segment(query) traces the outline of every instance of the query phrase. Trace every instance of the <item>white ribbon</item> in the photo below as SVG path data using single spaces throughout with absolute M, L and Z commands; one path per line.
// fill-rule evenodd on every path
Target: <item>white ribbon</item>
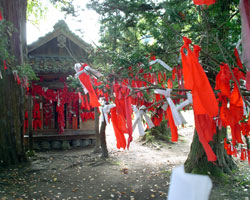
M 133 109 L 134 113 L 135 111 L 136 118 L 132 127 L 133 127 L 133 132 L 135 129 L 136 125 L 138 125 L 138 128 L 140 136 L 146 135 L 145 134 L 145 133 L 142 121 L 142 117 L 144 117 L 144 118 L 147 123 L 149 127 L 149 128 L 153 128 L 154 126 L 154 125 L 149 117 L 145 112 L 144 110 L 146 107 L 144 105 L 139 108 L 139 111 L 135 105 L 132 105 Z
M 109 123 L 108 120 L 108 113 L 110 112 L 111 108 L 113 108 L 117 106 L 114 104 L 111 104 L 107 105 L 101 106 L 101 113 L 102 111 L 101 119 L 100 119 L 102 123 L 105 119 L 107 125 Z
M 168 89 L 164 90 L 160 89 L 157 89 L 153 91 L 157 94 L 159 94 L 164 95 L 170 107 L 174 121 L 175 125 L 178 126 L 182 124 L 183 122 L 183 118 L 179 112 L 178 111 L 171 98 L 170 99 L 170 94 L 172 90 L 173 89 Z
M 172 71 L 172 68 L 163 61 L 159 59 L 155 59 L 157 60 L 150 61 L 149 64 L 150 65 L 154 65 L 152 64 L 158 63 L 164 67 L 166 69 L 170 71 Z
M 96 70 L 92 68 L 89 66 L 85 66 L 83 70 L 80 70 L 80 69 L 83 64 L 84 63 L 76 63 L 74 67 L 74 68 L 76 72 L 75 77 L 78 77 L 80 74 L 85 73 L 89 74 L 89 72 L 90 72 L 99 78 L 100 76 L 101 78 L 102 74 Z
M 191 93 L 187 93 L 187 100 L 184 101 L 179 105 L 177 107 L 178 112 L 180 110 L 186 106 L 192 103 L 193 102 L 192 98 L 192 94 Z

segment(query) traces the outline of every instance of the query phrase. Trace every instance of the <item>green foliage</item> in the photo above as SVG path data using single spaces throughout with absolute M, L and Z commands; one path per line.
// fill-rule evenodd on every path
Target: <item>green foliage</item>
M 0 44 L 0 60 L 6 60 L 8 63 L 12 61 L 13 60 L 13 56 L 10 55 L 8 47 L 9 43 L 9 34 L 11 34 L 13 30 L 13 25 L 11 23 L 4 20 L 0 21 L 0 39 L 1 37 Z
M 70 76 L 67 77 L 67 85 L 70 86 L 68 87 L 73 89 L 76 90 L 82 89 L 82 87 L 79 81 L 79 80 L 74 77 L 70 75 Z
M 48 10 L 48 8 L 44 1 L 36 0 L 28 0 L 27 3 L 27 18 L 31 23 L 35 25 L 39 25 L 39 21 L 42 19 L 44 19 Z
M 143 141 L 144 140 L 147 142 L 151 143 L 155 141 L 161 140 L 166 142 L 170 142 L 171 140 L 171 132 L 169 128 L 167 126 L 167 121 L 162 121 L 160 125 L 161 126 L 154 127 L 146 131 L 146 133 L 143 137 Z
M 36 0 L 28 0 L 27 3 L 27 19 L 33 24 L 37 26 L 39 25 L 40 20 L 45 18 L 48 10 L 48 1 Z M 77 15 L 77 8 L 75 8 L 73 4 L 74 0 L 50 0 L 50 1 L 54 7 L 58 9 L 66 15 L 78 16 Z
M 36 75 L 34 71 L 31 66 L 32 65 L 30 65 L 26 63 L 25 63 L 21 66 L 17 66 L 18 73 L 20 78 L 26 78 L 30 81 L 35 80 L 39 80 Z
M 26 153 L 27 157 L 35 157 L 36 155 L 34 150 L 28 150 Z
M 108 0 L 102 1 L 92 0 L 88 6 L 96 11 L 100 16 L 101 28 L 100 32 L 101 36 L 101 45 L 96 56 L 99 66 L 102 65 L 104 69 L 112 70 L 126 76 L 126 70 L 122 73 L 120 67 L 126 67 L 139 62 L 141 58 L 152 54 L 163 60 L 171 66 L 177 65 L 180 61 L 179 56 L 180 47 L 183 43 L 182 36 L 187 36 L 195 43 L 201 46 L 203 50 L 201 53 L 200 60 L 205 70 L 209 70 L 208 74 L 213 80 L 219 67 L 219 63 L 225 61 L 219 50 L 216 40 L 217 34 L 226 51 L 231 53 L 227 56 L 231 65 L 235 62 L 229 57 L 233 54 L 233 50 L 240 36 L 240 18 L 237 7 L 238 1 L 234 0 L 222 0 L 208 7 L 204 6 L 195 6 L 192 0 L 183 1 L 179 0 L 161 1 L 159 2 L 151 0 L 140 0 L 134 1 L 124 0 L 120 1 Z M 149 67 L 145 64 L 145 68 Z

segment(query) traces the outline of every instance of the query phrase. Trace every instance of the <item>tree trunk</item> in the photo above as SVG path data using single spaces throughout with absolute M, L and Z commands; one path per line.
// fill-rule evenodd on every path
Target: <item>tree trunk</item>
M 96 140 L 95 147 L 93 152 L 96 153 L 100 153 L 102 152 L 100 143 L 100 139 L 99 126 L 99 115 L 97 107 L 94 108 L 95 120 L 95 130 Z
M 102 158 L 107 158 L 109 157 L 108 152 L 106 141 L 106 121 L 104 120 L 101 125 L 100 132 L 101 150 L 102 148 Z
M 28 95 L 28 127 L 29 143 L 29 149 L 30 151 L 33 150 L 33 136 L 32 121 L 32 99 L 31 95 Z
M 25 58 L 26 52 L 26 16 L 27 0 L 1 0 L 0 5 L 3 9 L 3 16 L 5 20 L 13 24 L 14 29 L 9 36 L 9 46 L 4 47 L 10 50 L 10 55 L 15 56 L 15 62 L 10 64 L 11 63 L 7 62 L 9 65 L 7 70 L 2 71 L 3 75 L 0 86 L 0 154 L 0 166 L 7 166 L 11 164 L 16 164 L 26 160 L 26 157 L 23 142 L 24 102 L 24 97 L 23 90 L 16 82 L 13 76 L 12 71 L 12 66 L 18 66 L 22 65 Z M 3 66 L 0 67 L 3 69 Z
M 224 145 L 222 145 L 226 136 L 226 128 L 222 128 L 222 130 L 217 129 L 217 133 L 214 136 L 214 140 L 210 144 L 217 157 L 217 161 L 214 163 L 207 161 L 207 157 L 204 150 L 202 145 L 199 140 L 197 132 L 195 131 L 193 139 L 191 146 L 190 152 L 186 161 L 185 162 L 185 168 L 186 172 L 190 173 L 207 174 L 211 173 L 210 174 L 217 177 L 224 173 L 228 174 L 232 174 L 232 170 L 237 168 L 237 167 L 231 156 L 229 156 L 224 148 Z

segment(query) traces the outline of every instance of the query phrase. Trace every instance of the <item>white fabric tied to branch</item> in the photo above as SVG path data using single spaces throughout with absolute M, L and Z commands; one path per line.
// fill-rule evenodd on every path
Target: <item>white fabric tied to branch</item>
M 107 125 L 109 123 L 108 120 L 108 113 L 110 112 L 111 108 L 113 108 L 117 106 L 114 104 L 110 104 L 108 105 L 101 106 L 101 110 L 102 114 L 101 117 L 101 121 L 102 123 L 105 119 Z
M 75 78 L 79 78 L 79 76 L 83 73 L 89 74 L 89 72 L 90 72 L 96 76 L 99 77 L 103 76 L 102 75 L 102 74 L 88 66 L 85 66 L 83 70 L 80 70 L 82 65 L 84 64 L 82 63 L 76 63 L 74 67 L 75 71 L 76 71 Z M 88 92 L 88 91 L 85 86 L 81 83 L 81 80 L 80 83 L 83 89 L 85 94 L 89 93 Z
M 89 74 L 89 72 L 90 72 L 95 75 L 95 76 L 99 78 L 100 76 L 101 78 L 102 74 L 96 70 L 92 68 L 89 66 L 85 66 L 83 70 L 80 70 L 80 69 L 83 64 L 84 63 L 76 63 L 74 67 L 74 68 L 76 72 L 75 77 L 78 77 L 80 74 L 85 73 Z
M 133 110 L 135 113 L 136 117 L 134 123 L 132 127 L 133 127 L 133 132 L 137 124 L 138 126 L 138 128 L 140 136 L 146 135 L 145 134 L 145 133 L 142 121 L 142 118 L 143 116 L 146 121 L 149 127 L 149 128 L 153 128 L 154 126 L 154 125 L 149 117 L 144 110 L 145 110 L 146 107 L 144 105 L 139 108 L 139 111 L 135 105 L 132 105 L 133 109 Z
M 149 64 L 150 65 L 154 65 L 152 64 L 158 63 L 163 66 L 163 67 L 169 71 L 172 71 L 172 68 L 163 61 L 159 59 L 155 59 L 157 60 L 150 61 Z
M 193 102 L 192 98 L 192 94 L 191 93 L 187 93 L 187 100 L 184 101 L 179 105 L 177 107 L 178 112 L 180 110 L 186 106 L 192 103 Z
M 170 96 L 172 89 L 168 89 L 164 90 L 160 89 L 157 89 L 153 91 L 157 94 L 159 94 L 164 95 L 168 103 L 168 104 L 170 107 L 174 121 L 175 125 L 178 126 L 184 123 L 183 118 L 179 112 L 178 111 L 175 105 L 170 97 Z

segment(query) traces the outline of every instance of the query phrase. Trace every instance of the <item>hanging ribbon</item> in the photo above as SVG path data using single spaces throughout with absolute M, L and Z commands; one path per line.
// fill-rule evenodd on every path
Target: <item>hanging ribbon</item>
M 102 111 L 101 120 L 100 118 L 101 123 L 105 120 L 107 125 L 108 123 L 109 125 L 108 114 L 112 108 L 116 107 L 116 105 L 114 104 L 111 104 L 107 105 L 101 106 L 101 113 Z
M 153 60 L 149 62 L 149 65 L 152 65 L 158 63 L 163 66 L 163 67 L 169 71 L 172 71 L 172 68 L 163 61 L 159 59 L 155 59 L 157 60 Z
M 164 95 L 171 109 L 174 121 L 176 126 L 178 126 L 182 124 L 183 123 L 181 115 L 178 111 L 171 98 L 170 99 L 170 94 L 172 90 L 173 89 L 168 89 L 164 90 L 160 89 L 156 89 L 155 91 L 154 89 L 154 93 Z
M 146 121 L 149 127 L 149 128 L 153 128 L 154 126 L 153 122 L 151 120 L 147 115 L 144 110 L 145 110 L 146 107 L 144 105 L 139 108 L 139 111 L 135 105 L 132 105 L 133 109 L 133 110 L 135 113 L 135 119 L 134 123 L 132 127 L 133 127 L 133 132 L 135 129 L 136 125 L 138 125 L 138 128 L 140 136 L 141 136 L 145 135 L 144 126 L 143 128 L 142 117 L 143 119 L 143 116 Z
M 80 81 L 83 86 L 84 90 L 86 89 L 88 91 L 90 98 L 90 105 L 93 107 L 98 107 L 100 106 L 100 102 L 99 104 L 98 99 L 91 83 L 90 76 L 88 75 L 88 71 L 92 71 L 89 69 L 91 68 L 86 65 L 88 64 L 84 64 L 80 67 L 79 68 L 80 64 L 78 63 L 76 64 L 75 65 L 75 70 L 77 73 L 75 75 Z
M 216 161 L 217 158 L 209 144 L 210 141 L 212 141 L 214 133 L 216 132 L 214 123 L 213 118 L 214 116 L 218 115 L 218 103 L 215 97 L 215 95 L 207 77 L 202 67 L 199 62 L 199 53 L 201 49 L 199 46 L 195 45 L 193 47 L 193 52 L 188 46 L 193 42 L 189 38 L 183 37 L 184 44 L 181 48 L 181 54 L 183 70 L 184 81 L 184 85 L 186 89 L 192 90 L 193 100 L 193 105 L 195 120 L 195 127 L 198 133 L 199 139 L 202 144 L 207 155 L 208 161 Z M 187 51 L 187 55 L 184 51 L 185 48 Z
M 197 5 L 208 5 L 208 6 L 215 3 L 217 1 L 215 0 L 193 0 L 194 4 Z
M 4 19 L 3 18 L 1 11 L 0 12 L 0 21 Z
M 117 107 L 115 107 L 111 109 L 111 119 L 114 131 L 116 138 L 117 144 L 116 144 L 118 149 L 122 148 L 125 149 L 126 147 L 126 139 L 124 135 L 125 132 L 127 132 L 127 128 L 125 124 L 126 123 L 124 118 L 119 114 L 117 112 Z
M 7 70 L 8 68 L 6 62 L 6 60 L 3 61 L 4 65 L 4 70 Z
M 101 73 L 87 65 L 88 64 L 80 63 L 76 63 L 74 67 L 76 72 L 77 72 L 77 73 L 81 71 L 81 67 L 84 66 L 84 72 L 90 74 L 92 74 L 99 78 L 99 77 L 103 76 Z

